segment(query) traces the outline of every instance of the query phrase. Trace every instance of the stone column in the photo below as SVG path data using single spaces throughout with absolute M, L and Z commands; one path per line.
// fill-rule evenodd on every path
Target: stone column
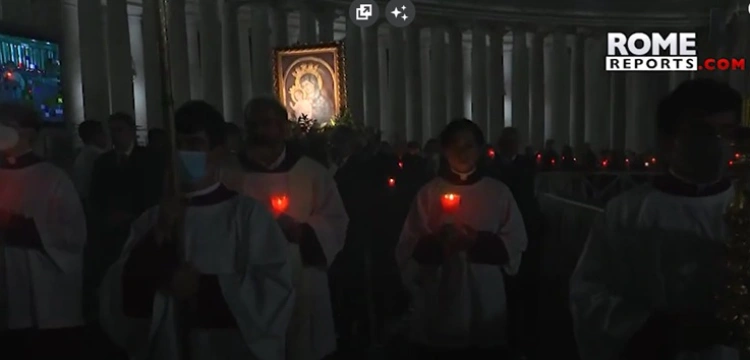
M 529 91 L 529 65 L 527 41 L 527 33 L 522 29 L 513 29 L 513 36 L 512 63 L 512 80 L 511 100 L 512 126 L 518 130 L 519 136 L 519 145 L 526 146 L 529 142 L 529 112 L 530 108 Z
M 34 23 L 34 14 L 32 14 L 32 1 L 28 0 L 1 0 L 0 4 L 2 11 L 2 20 L 5 22 L 16 25 L 27 26 L 30 24 Z M 78 0 L 79 3 L 87 1 L 85 0 Z
M 298 42 L 305 44 L 313 44 L 317 42 L 317 29 L 315 15 L 311 7 L 306 1 L 299 5 L 299 35 Z
M 548 122 L 550 137 L 555 140 L 557 147 L 561 147 L 570 143 L 569 129 L 570 117 L 569 109 L 570 78 L 570 63 L 568 50 L 567 35 L 561 32 L 557 32 L 552 35 L 551 57 L 547 59 L 550 71 L 546 83 L 550 85 L 546 88 L 549 101 L 550 116 L 548 116 Z
M 489 83 L 489 121 L 488 138 L 490 142 L 495 142 L 498 138 L 504 126 L 505 114 L 505 100 L 504 55 L 504 41 L 505 29 L 494 29 L 489 34 L 489 61 L 491 65 L 489 68 L 489 79 L 492 79 Z
M 254 96 L 274 96 L 273 81 L 273 72 L 272 65 L 273 49 L 271 45 L 271 26 L 269 18 L 269 10 L 268 5 L 253 5 L 252 12 L 251 36 L 252 40 L 252 59 L 251 63 L 252 67 L 252 86 Z
M 201 71 L 200 50 L 198 30 L 199 26 L 199 21 L 196 15 L 197 11 L 187 16 L 186 22 L 187 24 L 187 43 L 188 59 L 190 78 L 190 94 L 192 99 L 199 99 L 203 97 L 203 89 L 202 87 L 203 81 L 201 77 Z
M 530 144 L 536 149 L 542 149 L 545 140 L 545 113 L 546 109 L 545 96 L 545 77 L 544 54 L 544 46 L 545 34 L 540 32 L 532 33 L 531 45 L 529 53 L 530 57 L 529 81 L 530 93 Z
M 128 16 L 131 48 L 133 63 L 134 76 L 132 85 L 134 95 L 133 99 L 135 120 L 138 127 L 142 129 L 148 129 L 148 111 L 146 93 L 145 64 L 144 43 L 143 45 L 142 7 L 130 7 Z
M 99 0 L 78 0 L 78 8 L 79 30 L 81 46 L 80 58 L 82 71 L 82 81 L 83 101 L 86 118 L 105 121 L 110 113 L 109 84 L 103 20 L 104 13 Z
M 129 114 L 134 115 L 133 69 L 133 59 L 131 53 L 131 45 L 128 18 L 127 0 L 107 0 L 106 14 L 107 20 L 108 55 L 110 87 L 110 102 L 112 111 L 124 112 Z
M 471 75 L 472 91 L 472 120 L 482 129 L 486 138 L 488 126 L 488 97 L 487 66 L 487 33 L 483 30 L 476 27 L 472 29 L 471 38 L 471 51 L 472 71 Z
M 590 38 L 587 42 L 588 48 L 584 55 L 587 55 L 584 79 L 585 86 L 584 117 L 584 129 L 585 141 L 591 143 L 592 147 L 597 150 L 609 147 L 610 143 L 609 139 L 610 135 L 610 109 L 609 105 L 610 97 L 609 73 L 607 73 L 602 65 L 602 60 L 606 54 L 606 38 L 600 36 Z
M 174 104 L 177 107 L 190 100 L 190 76 L 187 45 L 187 28 L 185 8 L 186 6 L 185 0 L 171 0 L 170 7 L 170 27 L 169 31 L 170 59 L 171 78 Z
M 405 28 L 406 34 L 406 55 L 405 59 L 406 77 L 406 83 L 407 91 L 406 96 L 407 126 L 407 139 L 411 141 L 417 141 L 422 145 L 426 139 L 423 129 L 423 106 L 424 106 L 422 90 L 421 42 L 421 29 L 414 24 Z
M 610 82 L 610 108 L 609 117 L 611 122 L 609 147 L 614 150 L 625 150 L 626 136 L 627 129 L 626 114 L 626 75 L 622 72 L 609 72 Z
M 448 68 L 450 69 L 447 87 L 448 97 L 449 114 L 451 118 L 461 118 L 465 117 L 464 98 L 463 46 L 463 33 L 461 28 L 455 27 L 448 28 L 448 40 L 449 44 L 448 57 Z
M 363 29 L 364 35 L 363 67 L 364 69 L 364 95 L 365 117 L 365 123 L 374 129 L 381 129 L 380 75 L 379 60 L 379 53 L 378 24 Z
M 656 138 L 654 116 L 659 98 L 661 91 L 668 86 L 668 82 L 661 83 L 667 77 L 655 76 L 658 74 L 646 73 L 629 73 L 630 79 L 628 92 L 631 97 L 629 107 L 633 114 L 628 113 L 627 142 L 627 147 L 635 152 L 640 153 L 653 150 Z
M 405 61 L 405 43 L 403 28 L 389 27 L 389 46 L 390 47 L 388 68 L 389 108 L 388 131 L 394 135 L 391 138 L 398 142 L 404 142 L 409 140 L 405 138 L 407 129 L 406 102 Z
M 222 70 L 223 92 L 224 98 L 223 104 L 225 120 L 226 122 L 242 123 L 242 110 L 243 106 L 242 89 L 242 83 L 239 48 L 241 48 L 239 32 L 238 15 L 241 6 L 233 2 L 225 2 L 222 6 L 222 24 L 221 28 L 222 40 L 222 55 L 223 63 Z M 256 40 L 267 43 L 270 36 L 270 30 L 267 26 L 266 32 L 262 38 Z M 267 25 L 268 15 L 267 11 L 261 11 L 265 20 Z M 263 26 L 258 23 L 254 18 L 254 25 Z M 269 68 L 265 73 L 270 73 L 270 65 Z M 253 37 L 254 43 L 257 38 Z M 248 41 L 244 37 L 243 41 Z
M 285 47 L 289 45 L 288 20 L 288 15 L 286 9 L 279 5 L 278 5 L 271 8 L 272 16 L 272 23 L 273 43 L 274 47 Z
M 430 31 L 429 69 L 430 69 L 429 87 L 430 121 L 430 137 L 436 137 L 445 126 L 448 121 L 446 101 L 447 99 L 445 91 L 446 82 L 445 79 L 446 65 L 444 56 L 446 47 L 445 38 L 446 29 L 440 27 L 432 27 Z
M 318 41 L 325 43 L 334 42 L 334 22 L 336 18 L 335 13 L 331 8 L 323 6 L 322 8 L 318 9 L 316 14 L 318 25 Z
M 64 110 L 66 118 L 70 121 L 69 129 L 75 145 L 80 145 L 80 141 L 76 131 L 78 124 L 84 120 L 84 111 L 82 87 L 82 76 L 81 57 L 82 53 L 81 44 L 79 36 L 79 17 L 76 3 L 70 0 L 62 3 L 62 35 L 61 52 L 62 72 L 61 70 L 64 101 Z
M 219 15 L 219 4 L 217 0 L 200 0 L 201 21 L 200 28 L 201 70 L 203 82 L 204 100 L 223 111 L 223 102 L 222 57 L 222 35 L 220 30 L 222 26 Z
M 239 55 L 240 73 L 242 94 L 241 95 L 242 103 L 241 101 L 242 108 L 244 111 L 244 106 L 248 100 L 252 98 L 254 94 L 252 72 L 252 50 L 250 40 L 251 28 L 253 23 L 252 16 L 242 16 L 241 12 L 238 16 L 238 35 L 239 47 L 238 45 Z M 241 121 L 239 125 L 244 126 Z
M 571 136 L 571 145 L 575 149 L 580 149 L 586 140 L 586 113 L 585 108 L 586 104 L 585 81 L 585 70 L 584 72 L 586 50 L 585 47 L 585 38 L 583 34 L 575 34 L 572 46 L 571 67 L 571 86 L 570 90 L 571 100 L 570 116 L 571 122 L 570 130 Z M 601 66 L 600 62 L 593 61 L 592 66 Z M 599 121 L 605 122 L 604 116 Z M 602 138 L 606 139 L 606 135 Z
M 142 39 L 144 59 L 144 70 L 142 76 L 144 77 L 147 121 L 148 128 L 161 128 L 163 125 L 163 94 L 161 80 L 162 76 L 159 58 L 160 51 L 158 40 L 160 35 L 157 21 L 159 16 L 156 2 L 147 1 L 143 3 L 142 28 Z
M 347 100 L 348 104 L 348 108 L 353 118 L 360 123 L 364 123 L 365 118 L 364 111 L 364 95 L 363 72 L 363 58 L 362 31 L 360 27 L 356 25 L 347 16 L 345 44 L 346 60 Z

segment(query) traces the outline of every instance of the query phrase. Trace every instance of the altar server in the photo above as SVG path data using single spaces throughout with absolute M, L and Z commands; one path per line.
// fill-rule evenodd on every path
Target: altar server
M 653 359 L 657 360 L 738 360 L 734 349 L 722 345 L 728 332 L 716 318 L 718 308 L 714 296 L 722 287 L 724 243 L 729 237 L 723 214 L 735 195 L 731 182 L 725 174 L 730 154 L 728 145 L 738 125 L 742 100 L 740 95 L 726 84 L 706 79 L 685 82 L 661 102 L 657 116 L 657 129 L 663 151 L 669 159 L 669 172 L 648 184 L 610 200 L 602 216 L 594 225 L 571 281 L 570 297 L 575 334 L 581 358 L 585 360 Z
M 417 347 L 418 359 L 498 358 L 507 352 L 505 277 L 517 273 L 527 241 L 523 220 L 513 197 L 506 185 L 487 176 L 483 168 L 478 165 L 484 150 L 484 136 L 476 124 L 468 119 L 452 121 L 442 132 L 440 140 L 446 163 L 437 176 L 419 191 L 404 227 L 395 252 L 404 283 L 412 294 L 413 311 L 409 333 L 410 339 Z
M 243 194 L 251 196 L 264 203 L 276 214 L 277 220 L 289 242 L 289 255 L 294 267 L 293 273 L 296 296 L 295 312 L 287 333 L 287 360 L 319 360 L 336 351 L 336 340 L 327 274 L 327 270 L 344 244 L 348 222 L 348 218 L 334 181 L 328 170 L 311 158 L 301 155 L 297 148 L 285 144 L 291 130 L 286 110 L 276 99 L 256 98 L 247 103 L 244 113 L 248 135 L 248 148 L 239 155 L 236 168 L 224 171 L 224 181 Z
M 121 257 L 107 273 L 101 289 L 101 317 L 104 328 L 118 345 L 128 349 L 131 356 L 145 359 L 172 360 L 247 359 L 284 360 L 284 336 L 293 306 L 293 292 L 284 236 L 265 205 L 227 189 L 218 182 L 218 169 L 225 157 L 225 137 L 223 117 L 206 102 L 189 102 L 176 111 L 175 118 L 178 140 L 178 157 L 182 170 L 180 177 L 184 185 L 186 208 L 152 209 L 146 211 L 133 225 L 130 236 Z M 160 243 L 156 228 L 160 217 L 184 211 L 184 236 L 181 244 Z
M 40 359 L 61 358 L 76 359 L 81 357 L 83 328 L 84 322 L 82 311 L 82 259 L 86 236 L 86 222 L 81 202 L 75 187 L 64 171 L 43 160 L 32 152 L 32 145 L 40 129 L 41 119 L 33 108 L 11 103 L 1 103 L 0 108 L 0 228 L 0 349 L 11 359 Z

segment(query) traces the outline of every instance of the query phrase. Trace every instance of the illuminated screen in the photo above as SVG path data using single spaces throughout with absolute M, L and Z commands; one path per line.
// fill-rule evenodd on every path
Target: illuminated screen
M 0 89 L 0 101 L 20 101 L 32 104 L 42 115 L 46 124 L 60 124 L 64 122 L 59 45 L 56 43 L 24 37 L 0 34 L 0 61 L 2 73 Z

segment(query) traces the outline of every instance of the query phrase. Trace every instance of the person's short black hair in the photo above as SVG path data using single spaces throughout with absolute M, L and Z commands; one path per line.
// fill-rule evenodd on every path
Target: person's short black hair
M 458 119 L 452 121 L 444 128 L 439 137 L 441 147 L 445 148 L 451 146 L 455 142 L 457 133 L 458 134 L 465 131 L 471 132 L 474 137 L 477 144 L 481 147 L 485 145 L 485 138 L 483 133 L 477 124 L 470 120 L 466 119 Z
M 227 136 L 240 135 L 242 134 L 242 131 L 238 125 L 234 123 L 229 122 L 225 122 L 225 132 Z
M 415 150 L 420 150 L 421 148 L 421 146 L 419 142 L 415 141 L 409 141 L 406 146 L 408 148 L 406 149 Z
M 79 124 L 78 129 L 78 134 L 80 138 L 84 144 L 88 144 L 94 141 L 95 137 L 103 133 L 104 131 L 103 126 L 99 121 L 88 119 Z
M 226 141 L 225 122 L 222 114 L 210 104 L 201 100 L 192 100 L 184 104 L 177 109 L 174 115 L 175 129 L 178 134 L 195 134 L 201 132 L 205 133 L 209 141 L 209 145 L 211 149 L 224 145 Z
M 274 98 L 268 97 L 258 97 L 250 100 L 246 105 L 243 113 L 246 126 L 247 128 L 252 123 L 260 116 L 264 116 L 269 113 L 277 119 L 289 120 L 287 110 L 279 101 Z
M 109 123 L 119 121 L 131 128 L 135 130 L 136 126 L 134 118 L 129 114 L 122 112 L 116 112 L 109 115 L 108 120 Z
M 0 105 L 0 119 L 6 119 L 18 123 L 19 127 L 27 129 L 32 129 L 38 132 L 41 128 L 42 124 L 42 119 L 40 114 L 34 108 L 29 105 L 17 102 L 2 102 Z
M 736 122 L 740 122 L 743 98 L 740 93 L 727 84 L 713 79 L 703 78 L 685 81 L 660 102 L 657 111 L 656 119 L 657 125 L 657 134 L 661 137 L 671 137 L 677 134 L 682 124 L 686 121 L 699 120 L 705 117 L 725 112 L 736 112 Z

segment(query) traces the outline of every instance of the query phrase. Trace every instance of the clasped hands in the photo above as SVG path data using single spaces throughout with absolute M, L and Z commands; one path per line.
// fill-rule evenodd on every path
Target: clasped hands
M 450 223 L 452 224 L 443 224 L 438 233 L 438 238 L 443 246 L 444 254 L 447 256 L 453 255 L 470 250 L 474 245 L 477 238 L 477 231 L 468 225 Z

